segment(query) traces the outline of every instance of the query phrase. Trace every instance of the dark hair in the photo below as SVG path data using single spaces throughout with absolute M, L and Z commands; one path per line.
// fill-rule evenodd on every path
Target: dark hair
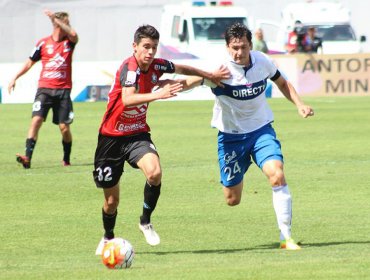
M 64 18 L 68 18 L 69 16 L 70 15 L 66 12 L 57 12 L 55 13 L 54 14 L 55 18 L 63 20 Z
M 136 31 L 134 35 L 134 42 L 138 44 L 141 40 L 143 38 L 149 38 L 153 40 L 159 40 L 160 35 L 158 31 L 153 26 L 149 25 L 141 25 Z
M 244 24 L 238 23 L 234 23 L 234 24 L 228 27 L 226 31 L 225 36 L 226 43 L 228 46 L 231 40 L 231 39 L 236 38 L 240 39 L 245 36 L 250 44 L 252 40 L 252 34 L 250 30 Z

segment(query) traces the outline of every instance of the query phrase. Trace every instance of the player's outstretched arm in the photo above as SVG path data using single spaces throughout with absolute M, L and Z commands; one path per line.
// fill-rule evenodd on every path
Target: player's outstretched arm
M 30 59 L 28 59 L 24 64 L 17 74 L 14 77 L 9 83 L 8 88 L 8 93 L 11 94 L 11 93 L 14 89 L 16 84 L 16 80 L 27 72 L 35 63 L 35 62 Z
M 183 89 L 183 85 L 178 82 L 173 83 L 163 84 L 163 87 L 162 87 L 156 91 L 150 93 L 140 94 L 136 93 L 135 87 L 122 87 L 122 101 L 125 106 L 133 106 L 146 103 L 152 102 L 161 99 L 166 99 L 177 96 L 177 93 Z
M 204 78 L 197 76 L 188 76 L 186 80 L 181 81 L 183 85 L 183 91 L 186 91 L 198 86 L 199 86 L 204 82 Z
M 197 86 L 200 86 L 204 79 L 204 78 L 197 76 L 188 76 L 187 78 L 183 79 L 175 79 L 177 80 L 168 79 L 160 80 L 157 85 L 160 89 L 161 88 L 168 84 L 174 84 L 178 83 L 182 84 L 182 90 L 180 91 L 186 91 L 191 89 Z
M 78 42 L 78 35 L 76 31 L 71 27 L 68 20 L 66 22 L 56 17 L 56 13 L 53 12 L 47 9 L 45 9 L 44 12 L 50 19 L 54 25 L 58 26 L 66 33 L 68 37 L 71 42 L 76 43 Z
M 175 67 L 175 72 L 179 74 L 187 75 L 192 76 L 198 76 L 206 79 L 210 81 L 219 86 L 223 87 L 221 80 L 230 78 L 230 73 L 227 67 L 226 66 L 222 66 L 215 71 L 213 72 L 208 72 L 188 65 L 184 65 L 176 64 Z
M 293 85 L 282 76 L 281 76 L 276 80 L 274 81 L 275 83 L 286 98 L 294 104 L 295 104 L 298 110 L 298 112 L 302 117 L 306 118 L 314 115 L 314 110 L 308 105 L 304 104 L 304 103 L 300 98 Z

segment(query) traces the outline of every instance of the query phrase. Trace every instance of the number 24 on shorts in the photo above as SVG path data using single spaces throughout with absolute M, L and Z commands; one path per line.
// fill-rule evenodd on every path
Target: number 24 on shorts
M 224 171 L 227 175 L 227 181 L 229 181 L 235 178 L 235 174 L 241 172 L 241 169 L 238 163 L 238 161 L 235 161 L 233 168 L 230 166 L 225 167 L 225 171 Z

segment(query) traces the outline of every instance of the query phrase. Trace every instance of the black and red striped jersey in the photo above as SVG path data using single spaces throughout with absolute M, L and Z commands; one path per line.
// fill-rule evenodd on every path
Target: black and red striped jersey
M 48 36 L 40 40 L 35 47 L 30 55 L 30 59 L 35 62 L 41 60 L 42 64 L 42 68 L 38 85 L 39 88 L 72 88 L 72 57 L 74 49 L 76 44 L 72 42 L 67 38 L 61 41 L 57 42 L 53 40 L 52 36 Z
M 124 61 L 117 71 L 114 82 L 108 95 L 108 105 L 101 124 L 100 133 L 107 136 L 120 136 L 131 135 L 143 132 L 147 132 L 151 130 L 146 121 L 147 110 L 149 103 L 134 106 L 126 107 L 125 106 L 122 101 L 122 87 L 136 87 L 136 94 L 144 94 L 151 93 L 161 76 L 165 73 L 173 73 L 175 70 L 174 64 L 170 61 L 158 58 L 154 59 L 147 71 L 141 71 L 135 57 L 132 56 Z

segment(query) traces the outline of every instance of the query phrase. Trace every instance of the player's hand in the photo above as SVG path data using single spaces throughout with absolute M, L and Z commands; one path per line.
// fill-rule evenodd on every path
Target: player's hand
M 213 72 L 212 75 L 211 82 L 212 82 L 218 86 L 223 87 L 225 86 L 221 83 L 221 80 L 229 79 L 231 76 L 231 74 L 229 70 L 225 65 L 221 65 L 218 69 Z
M 47 9 L 45 9 L 44 12 L 45 15 L 49 17 L 52 23 L 55 24 L 55 18 L 56 20 L 55 13 Z
M 301 105 L 298 107 L 298 111 L 301 116 L 305 118 L 312 116 L 314 116 L 314 111 L 310 106 L 306 105 Z
M 157 93 L 160 100 L 161 99 L 166 99 L 177 96 L 177 93 L 181 91 L 183 89 L 183 85 L 180 83 L 176 83 L 178 82 L 174 83 L 167 84 Z
M 52 21 L 55 15 L 54 14 L 54 13 L 47 9 L 45 9 L 44 12 L 44 14 L 50 18 Z
M 14 79 L 10 81 L 8 87 L 8 93 L 11 94 L 12 92 L 13 90 L 14 92 L 15 84 L 15 80 Z

